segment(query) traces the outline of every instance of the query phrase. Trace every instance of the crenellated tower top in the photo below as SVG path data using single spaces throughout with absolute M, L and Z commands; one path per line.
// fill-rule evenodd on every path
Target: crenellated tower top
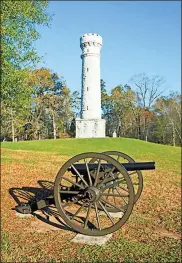
M 80 48 L 82 49 L 82 53 L 81 58 L 83 58 L 83 56 L 95 55 L 100 57 L 100 50 L 102 46 L 102 37 L 99 35 L 95 33 L 86 33 L 88 34 L 83 34 L 80 38 Z

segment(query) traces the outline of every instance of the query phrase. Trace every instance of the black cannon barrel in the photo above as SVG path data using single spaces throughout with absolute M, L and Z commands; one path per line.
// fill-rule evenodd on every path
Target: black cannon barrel
M 151 170 L 155 169 L 155 162 L 136 162 L 134 163 L 122 163 L 122 164 L 125 168 L 128 171 L 143 170 Z
M 125 168 L 128 171 L 147 170 L 151 170 L 155 169 L 155 162 L 136 162 L 132 163 L 121 163 Z M 73 174 L 77 174 L 77 172 L 75 171 L 77 170 L 79 173 L 83 174 L 87 172 L 86 168 L 86 164 L 84 163 L 78 163 L 71 166 L 73 167 L 69 169 Z M 109 163 L 102 163 L 100 168 L 100 172 L 101 172 L 109 168 L 109 169 L 113 167 L 113 165 Z M 89 172 L 90 171 L 97 170 L 98 166 L 98 164 L 96 163 L 88 163 Z M 75 169 L 73 168 L 76 168 L 76 170 Z

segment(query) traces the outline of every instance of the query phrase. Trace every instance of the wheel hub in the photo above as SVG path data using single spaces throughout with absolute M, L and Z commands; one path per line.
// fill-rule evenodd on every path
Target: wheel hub
M 100 196 L 100 192 L 99 189 L 95 188 L 97 187 L 92 186 L 88 188 L 87 188 L 84 194 L 85 198 L 86 201 L 91 202 L 91 203 L 96 201 L 98 200 Z

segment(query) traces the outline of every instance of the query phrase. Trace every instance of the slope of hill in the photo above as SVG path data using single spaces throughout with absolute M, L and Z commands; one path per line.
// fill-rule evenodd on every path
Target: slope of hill
M 2 202 L 2 262 L 68 262 L 73 263 L 77 262 L 81 263 L 88 262 L 92 263 L 99 262 L 121 262 L 125 263 L 138 262 L 142 263 L 151 262 L 161 262 L 166 263 L 171 262 L 181 262 L 180 259 L 181 244 L 180 240 L 181 226 L 180 222 L 181 214 L 180 203 L 181 199 L 180 156 L 180 148 L 156 144 L 128 138 L 107 138 L 103 139 L 69 139 L 17 142 L 18 143 L 6 142 L 2 143 L 2 170 L 1 182 Z M 91 151 L 101 152 L 107 150 L 115 150 L 124 152 L 131 156 L 137 161 L 156 161 L 156 170 L 147 171 L 143 171 L 144 183 L 144 187 L 141 196 L 135 205 L 132 213 L 129 219 L 123 227 L 113 234 L 112 238 L 107 244 L 102 247 L 79 244 L 75 244 L 71 241 L 75 233 L 67 230 L 55 211 L 51 216 L 42 211 L 30 218 L 20 219 L 12 208 L 14 208 L 18 200 L 25 202 L 34 196 L 38 196 L 44 192 L 49 190 L 53 187 L 55 177 L 63 163 L 76 154 Z
M 162 145 L 143 141 L 135 139 L 125 138 L 102 138 L 96 139 L 59 139 L 55 140 L 25 141 L 18 142 L 14 143 L 10 142 L 2 142 L 2 148 L 14 150 L 20 150 L 42 152 L 48 152 L 63 156 L 70 156 L 70 157 L 83 152 L 101 152 L 110 150 L 114 150 L 123 152 L 129 155 L 133 158 L 139 161 L 156 161 L 157 167 L 167 167 L 171 170 L 180 172 L 180 153 L 180 147 L 174 147 L 166 145 Z

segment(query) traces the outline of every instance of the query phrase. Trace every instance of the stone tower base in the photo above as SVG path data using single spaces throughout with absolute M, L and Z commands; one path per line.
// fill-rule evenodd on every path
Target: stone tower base
M 87 119 L 89 120 L 81 119 L 77 119 L 76 122 L 76 138 L 100 138 L 105 137 L 105 120 L 103 119 Z

